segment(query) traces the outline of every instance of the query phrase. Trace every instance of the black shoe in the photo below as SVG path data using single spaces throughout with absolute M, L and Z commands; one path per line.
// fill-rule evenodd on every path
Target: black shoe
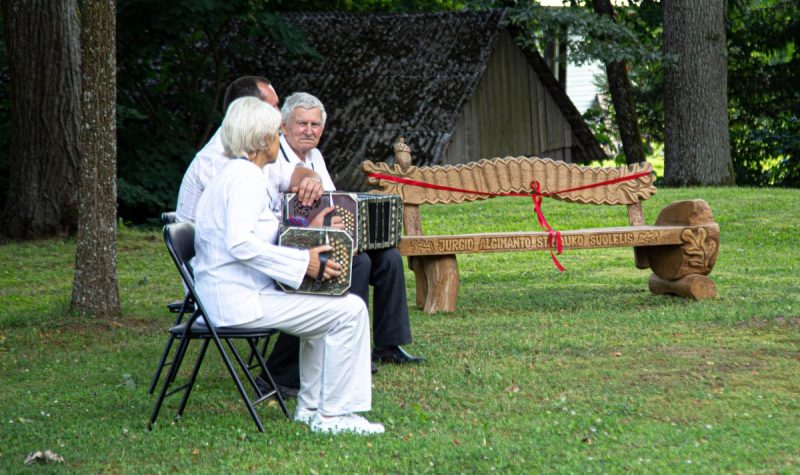
M 392 346 L 390 347 L 375 347 L 372 354 L 372 360 L 384 363 L 404 364 L 415 363 L 421 363 L 425 361 L 425 359 L 421 357 L 414 357 L 398 346 Z
M 285 398 L 297 398 L 300 389 L 286 386 L 277 383 L 278 388 L 281 394 Z M 274 390 L 271 384 L 260 376 L 255 378 L 256 384 L 261 392 L 265 394 Z

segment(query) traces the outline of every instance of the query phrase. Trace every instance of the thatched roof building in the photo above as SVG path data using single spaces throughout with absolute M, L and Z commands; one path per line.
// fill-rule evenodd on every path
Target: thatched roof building
M 503 11 L 421 14 L 366 14 L 308 13 L 287 15 L 285 20 L 306 33 L 308 44 L 320 54 L 319 58 L 293 57 L 285 46 L 265 37 L 255 46 L 259 56 L 232 60 L 232 75 L 259 74 L 269 77 L 282 97 L 299 90 L 317 95 L 327 107 L 328 121 L 320 146 L 339 189 L 363 188 L 363 177 L 357 166 L 362 160 L 393 161 L 392 143 L 401 135 L 410 145 L 416 164 L 458 163 L 499 156 L 535 155 L 575 162 L 604 158 L 603 152 L 569 98 L 537 52 L 520 49 L 505 24 Z

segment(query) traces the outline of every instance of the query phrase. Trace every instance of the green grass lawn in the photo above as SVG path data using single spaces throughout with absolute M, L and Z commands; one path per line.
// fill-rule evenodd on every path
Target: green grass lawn
M 385 423 L 387 433 L 377 437 L 321 436 L 284 419 L 276 405 L 258 407 L 268 433 L 257 432 L 216 354 L 210 351 L 183 420 L 172 421 L 177 401 L 168 402 L 152 433 L 144 430 L 155 398 L 146 394 L 171 318 L 164 306 L 182 291 L 158 230 L 120 229 L 117 261 L 125 316 L 117 321 L 79 320 L 68 315 L 75 241 L 58 239 L 0 246 L 0 473 L 58 472 L 109 473 L 190 471 L 197 473 L 540 473 L 544 472 L 749 473 L 800 473 L 800 245 L 797 212 L 800 207 L 800 191 L 777 189 L 663 189 L 644 205 L 649 224 L 663 206 L 678 199 L 702 198 L 709 202 L 721 229 L 721 250 L 713 274 L 720 297 L 699 302 L 652 294 L 647 290 L 648 272 L 634 269 L 631 248 L 568 251 L 560 259 L 568 271 L 559 274 L 546 252 L 459 255 L 461 285 L 457 312 L 430 316 L 414 309 L 411 316 L 415 343 L 408 349 L 429 359 L 425 365 L 412 367 L 383 366 L 374 379 L 372 419 Z M 427 234 L 538 229 L 529 199 L 497 199 L 459 206 L 423 208 L 423 226 Z M 625 207 L 578 206 L 546 199 L 543 209 L 552 227 L 561 230 L 626 224 Z M 62 465 L 29 467 L 22 463 L 28 453 L 47 448 L 64 457 Z M 407 272 L 408 301 L 414 302 L 413 277 Z

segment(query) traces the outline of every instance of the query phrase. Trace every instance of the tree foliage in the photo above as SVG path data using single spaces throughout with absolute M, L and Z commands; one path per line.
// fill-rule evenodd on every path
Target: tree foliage
M 753 0 L 734 2 L 729 12 L 729 65 L 728 74 L 732 156 L 739 184 L 762 186 L 773 185 L 800 187 L 800 85 L 800 3 L 794 0 Z
M 636 112 L 636 107 L 632 97 L 630 77 L 628 73 L 629 63 L 621 61 L 614 61 L 605 63 L 608 84 L 617 118 L 617 123 L 627 164 L 633 164 L 646 161 L 644 149 Z M 600 16 L 614 19 L 616 15 L 610 0 L 593 0 L 594 10 Z
M 268 3 L 244 0 L 198 1 L 120 0 L 117 13 L 118 35 L 118 65 L 119 189 L 120 214 L 137 222 L 156 216 L 172 205 L 184 170 L 196 151 L 210 135 L 221 118 L 219 106 L 226 83 L 231 79 L 224 58 L 230 54 L 253 54 L 253 45 L 246 40 L 254 31 L 268 31 L 275 36 L 285 35 L 290 43 L 294 42 L 293 34 L 268 7 Z M 237 24 L 242 34 L 235 36 L 225 34 Z M 251 74 L 267 74 L 264 70 Z
M 800 187 L 800 87 L 800 44 L 800 3 L 794 0 L 729 0 L 727 31 L 728 61 L 728 100 L 730 124 L 731 155 L 738 185 Z M 587 11 L 585 1 L 568 1 L 574 8 L 550 9 L 528 4 L 515 14 L 515 21 L 525 20 L 542 39 L 565 26 L 585 40 L 570 43 L 570 56 L 579 63 L 593 59 L 605 61 L 621 58 L 628 60 L 632 66 L 630 73 L 640 127 L 646 139 L 652 143 L 664 143 L 664 66 L 676 60 L 660 52 L 663 41 L 663 15 L 660 2 L 653 0 L 633 0 L 624 5 L 615 5 L 619 24 L 615 26 L 595 21 Z M 609 116 L 602 116 L 601 111 L 590 111 L 587 119 L 596 125 L 595 131 L 612 142 L 616 142 L 612 110 Z
M 618 163 L 631 163 L 643 160 L 648 142 L 642 143 L 637 117 L 647 113 L 637 106 L 638 89 L 635 85 L 635 70 L 643 65 L 661 64 L 664 60 L 657 38 L 652 35 L 650 25 L 655 21 L 660 22 L 660 7 L 653 0 L 646 0 L 613 7 L 613 16 L 609 14 L 598 16 L 596 9 L 598 2 L 587 0 L 571 0 L 563 3 L 572 8 L 549 8 L 534 4 L 524 4 L 511 10 L 511 21 L 530 34 L 522 42 L 543 52 L 547 40 L 559 34 L 566 29 L 569 33 L 569 61 L 580 64 L 597 60 L 605 64 L 607 73 L 611 73 L 613 81 L 602 80 L 604 95 L 614 100 L 614 106 L 602 109 L 590 109 L 584 117 L 599 141 L 614 157 Z M 615 107 L 622 103 L 624 114 L 618 114 Z M 626 147 L 619 147 L 620 142 L 628 142 Z M 601 2 L 607 10 L 611 10 L 611 6 Z M 625 149 L 629 149 L 632 153 L 626 154 Z M 660 118 L 663 125 L 663 112 Z
M 595 14 L 591 1 L 571 1 L 572 8 L 556 8 L 544 7 L 537 3 L 526 2 L 511 9 L 510 17 L 512 22 L 531 34 L 522 41 L 540 50 L 544 50 L 544 42 L 566 29 L 570 33 L 569 54 L 570 60 L 579 65 L 590 61 L 638 63 L 658 61 L 662 59 L 659 46 L 654 43 L 646 36 L 641 34 L 641 29 L 637 25 L 647 20 L 655 3 L 651 0 L 644 0 L 625 6 L 614 6 L 619 22 L 607 16 L 599 16 Z M 638 13 L 640 9 L 646 15 L 639 18 Z

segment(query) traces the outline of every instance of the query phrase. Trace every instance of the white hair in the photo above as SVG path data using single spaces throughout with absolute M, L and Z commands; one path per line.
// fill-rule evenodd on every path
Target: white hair
M 291 117 L 294 111 L 297 107 L 308 109 L 319 108 L 321 113 L 321 124 L 324 128 L 327 116 L 323 103 L 316 97 L 306 92 L 296 92 L 286 98 L 281 109 L 281 113 L 283 122 L 288 125 L 290 123 Z
M 268 143 L 276 139 L 281 123 L 281 117 L 278 111 L 271 105 L 255 97 L 242 97 L 232 102 L 227 110 L 221 126 L 221 138 L 225 155 L 232 158 L 237 157 L 246 157 L 251 153 L 256 153 L 267 149 Z

